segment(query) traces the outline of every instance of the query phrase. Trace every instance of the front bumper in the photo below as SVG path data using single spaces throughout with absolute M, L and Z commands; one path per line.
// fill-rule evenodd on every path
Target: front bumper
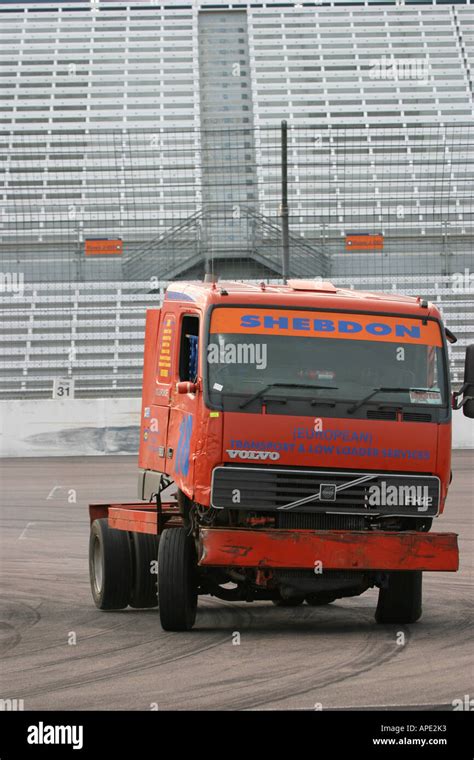
M 456 533 L 388 532 L 326 531 L 270 529 L 265 530 L 204 528 L 200 530 L 199 566 L 312 569 L 320 561 L 323 569 L 340 569 L 386 571 L 397 570 L 456 571 L 459 566 L 459 556 Z

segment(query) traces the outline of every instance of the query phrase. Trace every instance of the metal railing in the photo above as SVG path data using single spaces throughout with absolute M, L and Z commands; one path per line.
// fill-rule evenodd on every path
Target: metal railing
M 280 277 L 283 246 L 281 206 L 281 159 L 280 128 L 264 126 L 250 129 L 162 130 L 158 136 L 151 129 L 56 135 L 0 135 L 0 152 L 5 156 L 5 183 L 0 232 L 0 266 L 2 273 L 19 273 L 29 282 L 75 282 L 186 278 L 208 270 L 227 277 Z M 474 124 L 402 125 L 391 127 L 299 127 L 288 123 L 289 273 L 293 276 L 361 277 L 376 274 L 390 283 L 394 277 L 411 276 L 414 284 L 428 272 L 440 276 L 474 268 Z M 121 256 L 85 256 L 87 240 L 105 238 L 122 241 Z M 382 243 L 377 249 L 353 246 L 353 235 L 378 236 Z

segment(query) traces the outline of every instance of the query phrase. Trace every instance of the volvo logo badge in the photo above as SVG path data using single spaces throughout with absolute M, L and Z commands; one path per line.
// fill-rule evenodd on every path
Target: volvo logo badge
M 320 484 L 319 496 L 321 501 L 336 501 L 336 484 Z

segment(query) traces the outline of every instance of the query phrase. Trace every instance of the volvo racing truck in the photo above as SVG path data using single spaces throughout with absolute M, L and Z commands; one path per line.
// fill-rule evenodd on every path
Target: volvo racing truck
M 177 282 L 167 287 L 162 306 L 147 311 L 140 438 L 138 501 L 127 504 L 90 504 L 90 576 L 93 599 L 100 609 L 158 606 L 162 628 L 175 632 L 192 628 L 200 594 L 238 601 L 268 600 L 280 606 L 325 605 L 343 597 L 356 596 L 375 586 L 379 589 L 375 616 L 377 623 L 414 623 L 422 610 L 422 572 L 458 570 L 457 536 L 434 528 L 444 509 L 451 479 L 451 409 L 462 407 L 466 416 L 474 417 L 474 345 L 467 348 L 464 385 L 459 392 L 451 393 L 447 344 L 456 338 L 444 327 L 439 310 L 425 299 L 341 289 L 328 282 L 291 280 L 285 285 L 202 282 Z

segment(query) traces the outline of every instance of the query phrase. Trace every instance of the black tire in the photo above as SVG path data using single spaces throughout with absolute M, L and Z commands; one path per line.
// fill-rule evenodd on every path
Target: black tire
M 158 545 L 158 537 L 154 535 L 134 532 L 130 534 L 132 561 L 132 586 L 130 600 L 130 606 L 134 608 L 149 608 L 156 607 L 158 603 L 157 596 L 157 573 L 153 571 L 152 563 L 157 561 Z
M 471 379 L 472 373 L 471 368 L 474 362 L 474 344 L 467 346 L 465 354 L 464 377 Z M 474 400 L 469 400 L 464 403 L 463 408 L 463 414 L 471 419 L 474 415 Z M 471 381 L 467 386 L 464 392 L 463 397 L 474 396 L 474 386 Z
M 272 600 L 272 602 L 275 606 L 282 607 L 295 607 L 301 605 L 305 599 L 302 597 L 293 597 L 288 599 L 281 598 Z
M 93 521 L 91 528 L 89 547 L 89 569 L 92 594 L 95 604 L 100 610 L 124 609 L 129 603 L 132 585 L 132 567 L 129 535 L 127 532 L 109 528 L 107 517 Z
M 305 597 L 306 603 L 310 606 L 314 606 L 314 607 L 327 605 L 333 602 L 337 597 L 321 592 L 317 593 L 311 594 Z
M 375 615 L 376 622 L 380 624 L 398 624 L 415 623 L 422 615 L 422 571 L 395 571 L 388 574 L 388 587 L 379 589 L 378 603 Z
M 197 605 L 197 562 L 194 541 L 185 528 L 170 528 L 164 530 L 160 538 L 158 554 L 158 601 L 161 626 L 166 631 L 183 631 L 190 630 L 193 626 L 195 621 Z

